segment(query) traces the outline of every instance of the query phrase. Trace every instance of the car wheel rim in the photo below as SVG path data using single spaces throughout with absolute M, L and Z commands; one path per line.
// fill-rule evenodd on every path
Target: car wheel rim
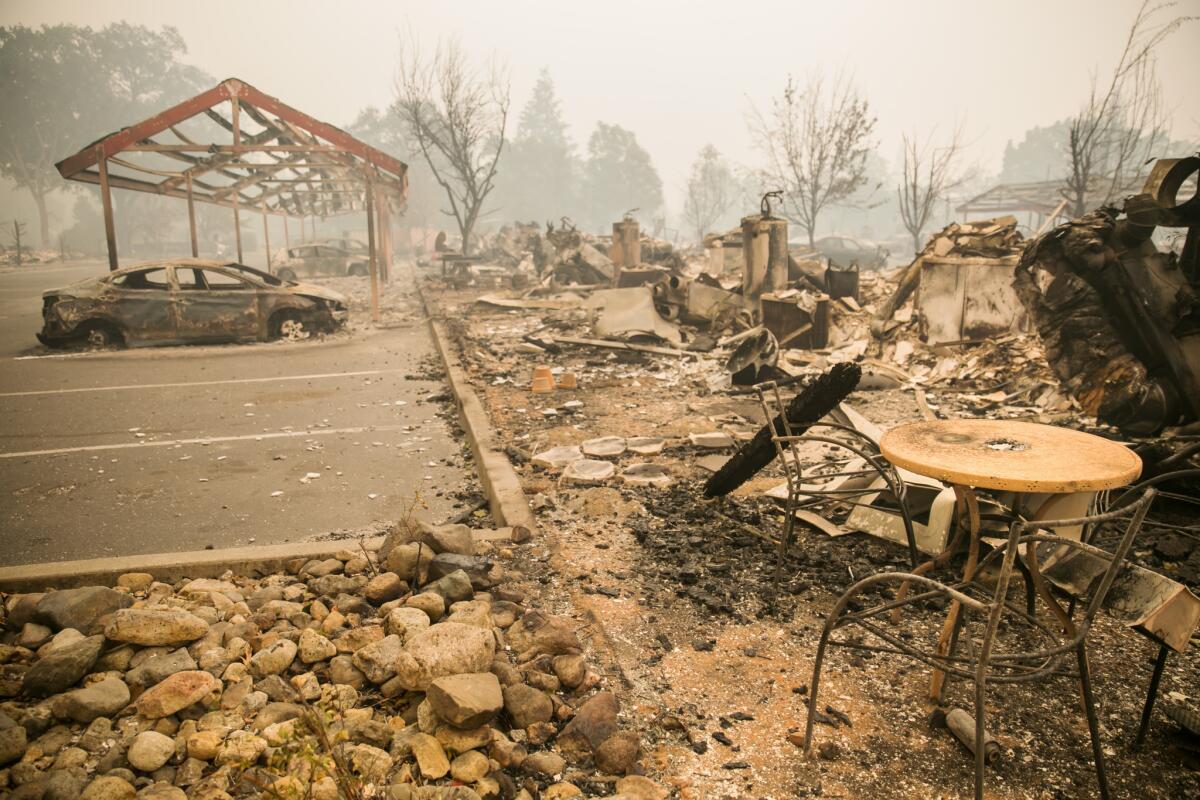
M 108 346 L 110 338 L 106 332 L 100 329 L 91 329 L 87 335 L 87 344 L 93 348 L 102 348 Z
M 291 340 L 301 339 L 306 337 L 308 333 L 304 330 L 303 321 L 292 319 L 286 319 L 281 323 L 280 330 L 282 337 Z

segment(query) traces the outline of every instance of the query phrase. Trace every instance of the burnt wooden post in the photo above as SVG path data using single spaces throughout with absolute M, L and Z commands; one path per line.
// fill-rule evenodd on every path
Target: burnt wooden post
M 107 159 L 102 146 L 97 146 L 95 151 L 97 156 L 97 163 L 102 200 L 103 214 L 110 272 L 119 269 L 117 246 L 114 223 L 112 202 L 107 169 Z
M 379 323 L 380 317 L 378 275 L 374 217 L 374 203 L 373 199 L 374 189 L 370 174 L 367 171 L 365 192 L 366 200 L 366 211 L 368 231 L 370 290 L 371 317 L 373 322 Z
M 288 221 L 288 214 L 285 212 L 282 217 L 283 221 L 283 226 L 285 246 L 285 250 L 290 250 L 290 241 Z
M 269 228 L 269 217 L 267 213 L 267 209 L 266 200 L 261 201 L 261 210 L 263 223 L 264 239 L 264 246 L 266 254 L 266 259 L 267 271 L 269 274 L 272 270 L 272 261 L 270 249 Z
M 239 198 L 239 191 L 235 183 L 232 194 L 233 210 L 237 256 L 238 263 L 244 263 L 243 250 L 240 227 Z M 240 144 L 240 104 L 237 96 L 233 95 L 230 99 L 232 110 L 231 119 L 233 144 L 236 149 Z
M 192 258 L 198 258 L 198 243 L 193 194 L 193 180 L 190 170 L 186 176 L 187 200 L 191 249 Z

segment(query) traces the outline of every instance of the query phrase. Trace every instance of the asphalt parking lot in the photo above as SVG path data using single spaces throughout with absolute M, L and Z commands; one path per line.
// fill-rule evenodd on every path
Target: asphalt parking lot
M 69 264 L 0 271 L 0 498 L 0 561 L 3 565 L 307 540 L 333 533 L 377 533 L 415 504 L 420 516 L 441 520 L 457 510 L 455 499 L 471 482 L 438 403 L 424 399 L 443 390 L 426 327 L 411 299 L 391 293 L 383 327 L 364 325 L 364 310 L 354 304 L 350 331 L 316 341 L 59 353 L 40 347 L 33 335 L 40 327 L 40 293 L 104 271 L 103 263 Z

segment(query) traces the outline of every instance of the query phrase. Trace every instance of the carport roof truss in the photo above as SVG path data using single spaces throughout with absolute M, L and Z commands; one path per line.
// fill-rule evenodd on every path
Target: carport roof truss
M 152 117 L 105 136 L 55 165 L 63 178 L 113 187 L 289 216 L 331 216 L 367 210 L 367 182 L 401 208 L 407 193 L 407 165 L 339 129 L 309 116 L 239 79 L 231 78 Z

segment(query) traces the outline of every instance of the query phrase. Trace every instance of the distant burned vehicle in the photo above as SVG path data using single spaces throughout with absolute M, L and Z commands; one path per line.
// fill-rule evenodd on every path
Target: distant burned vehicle
M 353 251 L 332 244 L 320 243 L 313 243 L 296 246 L 287 250 L 285 259 L 275 269 L 276 274 L 286 280 L 294 280 L 299 276 L 366 276 L 369 272 L 369 255 L 365 252 Z
M 848 237 L 830 236 L 816 240 L 813 245 L 820 255 L 841 266 L 847 266 L 856 263 L 864 269 L 883 268 L 886 264 L 889 253 L 886 249 L 872 243 L 862 242 Z
M 43 293 L 43 330 L 36 336 L 45 345 L 55 347 L 80 344 L 96 347 L 129 346 L 272 339 L 334 329 L 344 324 L 349 312 L 346 296 L 321 286 L 293 282 L 236 263 L 187 259 L 134 266 Z

